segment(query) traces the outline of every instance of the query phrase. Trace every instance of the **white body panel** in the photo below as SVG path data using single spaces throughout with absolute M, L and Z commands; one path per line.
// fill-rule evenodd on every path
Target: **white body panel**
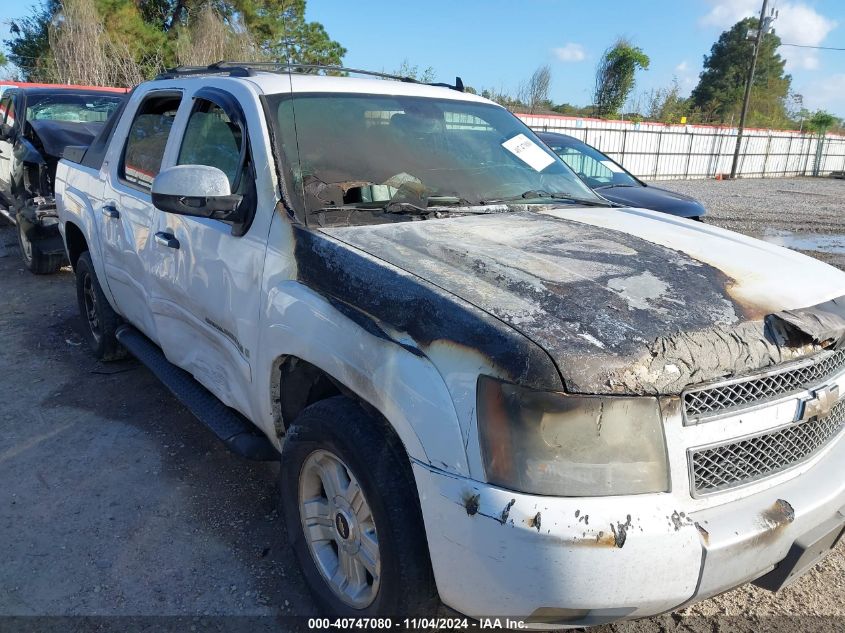
M 101 172 L 60 161 L 55 190 L 63 233 L 71 222 L 85 234 L 98 277 L 113 308 L 162 347 L 169 360 L 188 371 L 220 399 L 252 420 L 278 447 L 284 442 L 278 410 L 278 364 L 290 355 L 315 365 L 382 414 L 391 423 L 413 463 L 433 567 L 441 597 L 450 606 L 469 615 L 529 616 L 538 609 L 596 610 L 610 617 L 650 615 L 729 588 L 765 573 L 782 559 L 794 539 L 845 507 L 845 485 L 841 476 L 845 445 L 842 438 L 801 466 L 748 487 L 700 499 L 690 496 L 686 449 L 768 428 L 794 417 L 801 394 L 742 416 L 730 416 L 696 427 L 684 427 L 676 397 L 662 401 L 672 485 L 670 494 L 578 499 L 533 496 L 495 488 L 485 483 L 477 432 L 475 384 L 479 374 L 496 374 L 484 358 L 440 341 L 429 346 L 424 356 L 402 345 L 404 332 L 389 332 L 389 339 L 371 334 L 318 293 L 298 281 L 292 220 L 277 204 L 279 189 L 267 125 L 259 98 L 262 93 L 326 91 L 420 95 L 483 101 L 479 97 L 407 83 L 264 74 L 253 78 L 208 77 L 154 82 L 153 87 L 185 92 L 161 167 L 171 166 L 190 111 L 192 93 L 202 86 L 216 86 L 236 96 L 246 117 L 257 172 L 258 212 L 246 236 L 234 238 L 224 222 L 169 214 L 153 208 L 148 194 L 118 181 L 116 170 L 133 112 L 150 87 L 139 87 L 119 124 Z M 633 234 L 730 270 L 738 298 L 760 303 L 775 296 L 798 308 L 845 293 L 842 273 L 793 252 L 711 227 L 640 210 L 572 209 L 546 213 Z M 758 517 L 778 499 L 787 499 L 795 511 L 795 521 L 774 533 Z M 166 231 L 179 240 L 178 250 L 159 245 L 151 236 Z M 608 541 L 614 530 L 627 530 L 624 547 Z M 467 512 L 466 499 L 479 494 L 478 513 Z M 105 217 L 102 206 L 116 205 L 120 218 Z M 731 243 L 743 248 L 741 259 L 722 249 Z M 502 510 L 514 499 L 508 518 L 501 522 Z M 671 516 L 683 517 L 680 527 Z

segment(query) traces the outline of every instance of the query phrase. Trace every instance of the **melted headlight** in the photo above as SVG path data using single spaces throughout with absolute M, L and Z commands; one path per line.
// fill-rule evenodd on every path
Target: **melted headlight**
M 669 491 L 669 477 L 665 442 L 658 401 L 652 397 L 583 396 L 531 390 L 481 375 L 478 382 L 477 396 L 479 436 L 483 461 L 488 482 L 510 489 L 535 494 L 561 496 L 598 496 L 636 494 Z

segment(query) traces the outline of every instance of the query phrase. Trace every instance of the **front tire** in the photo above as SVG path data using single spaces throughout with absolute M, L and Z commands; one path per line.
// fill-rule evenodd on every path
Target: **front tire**
M 115 337 L 116 330 L 122 322 L 120 317 L 111 307 L 102 291 L 96 276 L 90 254 L 86 251 L 80 255 L 76 265 L 76 282 L 79 310 L 84 322 L 84 335 L 97 359 L 104 361 L 117 360 L 126 357 L 126 352 Z
M 431 615 L 439 605 L 430 564 L 421 513 L 409 460 L 400 442 L 386 424 L 371 417 L 355 402 L 342 395 L 311 404 L 298 416 L 289 430 L 282 450 L 281 465 L 280 498 L 288 539 L 321 613 L 342 617 L 367 617 Z
M 44 254 L 41 250 L 38 241 L 32 241 L 25 235 L 22 223 L 18 220 L 17 227 L 17 232 L 19 245 L 22 258 L 26 268 L 35 274 L 51 274 L 57 272 L 62 266 L 64 262 L 64 256 L 60 254 Z

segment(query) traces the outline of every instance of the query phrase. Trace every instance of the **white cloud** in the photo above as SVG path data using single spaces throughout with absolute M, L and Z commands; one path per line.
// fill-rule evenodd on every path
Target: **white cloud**
M 837 22 L 820 14 L 807 4 L 800 2 L 779 2 L 774 4 L 779 13 L 774 23 L 774 29 L 783 42 L 817 47 L 837 25 Z M 759 0 L 709 0 L 711 11 L 700 18 L 699 23 L 704 26 L 712 26 L 722 29 L 726 29 L 745 17 L 759 16 L 760 6 Z M 786 69 L 816 69 L 819 65 L 818 54 L 815 50 L 784 46 L 777 51 L 787 60 Z
M 824 109 L 840 117 L 845 117 L 845 73 L 837 73 L 798 87 L 797 91 L 804 96 L 804 105 L 810 110 Z
M 729 0 L 725 1 L 713 0 L 708 0 L 712 7 L 711 11 L 700 19 L 699 23 L 704 26 L 713 26 L 723 29 L 728 28 L 743 18 L 760 14 L 760 4 L 759 0 Z
M 682 93 L 688 94 L 696 84 L 697 80 L 697 76 L 687 60 L 682 60 L 674 69 L 676 77 L 679 83 Z
M 570 42 L 561 47 L 554 48 L 552 51 L 558 60 L 565 62 L 579 62 L 585 60 L 587 55 L 584 47 L 580 44 Z

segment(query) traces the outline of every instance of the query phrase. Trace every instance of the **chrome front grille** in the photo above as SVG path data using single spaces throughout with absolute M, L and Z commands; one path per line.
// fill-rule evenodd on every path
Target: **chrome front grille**
M 690 451 L 690 465 L 693 493 L 697 495 L 705 495 L 749 484 L 792 467 L 808 459 L 840 434 L 845 426 L 845 400 L 840 400 L 826 417 L 814 418 L 802 423 L 797 422 L 766 433 L 719 445 Z
M 765 401 L 785 396 L 808 389 L 845 370 L 845 350 L 822 355 L 814 359 L 769 372 L 763 375 L 752 376 L 687 390 L 683 395 L 684 406 L 687 419 L 694 419 L 723 413 L 739 408 L 756 405 Z

